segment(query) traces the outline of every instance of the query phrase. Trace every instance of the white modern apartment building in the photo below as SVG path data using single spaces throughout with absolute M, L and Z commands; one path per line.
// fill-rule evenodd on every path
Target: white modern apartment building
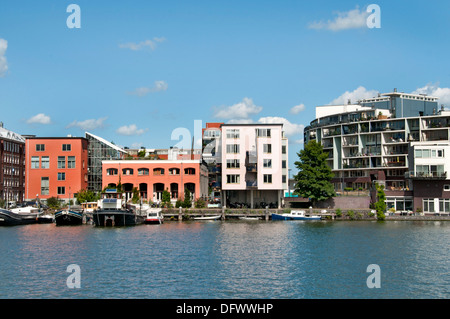
M 288 164 L 288 142 L 283 130 L 283 124 L 221 124 L 221 130 L 222 134 L 221 145 L 222 163 L 221 167 L 222 183 L 222 205 L 228 207 L 232 207 L 237 204 L 246 204 L 249 208 L 278 207 L 283 206 L 283 190 L 287 190 Z

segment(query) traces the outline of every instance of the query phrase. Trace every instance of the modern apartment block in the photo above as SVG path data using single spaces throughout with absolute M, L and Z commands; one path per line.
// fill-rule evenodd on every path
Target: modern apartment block
M 221 176 L 222 166 L 221 140 L 222 136 L 221 125 L 225 123 L 206 123 L 206 127 L 202 129 L 202 157 L 208 167 L 208 176 L 209 180 L 208 184 L 210 193 L 210 201 L 212 205 L 222 206 L 221 205 L 222 175 Z
M 0 199 L 4 200 L 6 203 L 11 202 L 20 202 L 24 200 L 25 182 L 25 138 L 18 134 L 4 128 L 2 123 L 0 123 Z
M 329 154 L 328 163 L 335 175 L 333 182 L 338 193 L 350 188 L 356 190 L 374 190 L 373 182 L 385 185 L 386 201 L 388 209 L 394 207 L 396 211 L 422 211 L 426 213 L 450 213 L 450 176 L 449 171 L 450 151 L 449 146 L 450 112 L 438 106 L 437 98 L 425 95 L 401 93 L 395 90 L 390 93 L 382 94 L 372 99 L 361 100 L 356 104 L 319 106 L 316 109 L 316 118 L 304 131 L 305 144 L 312 139 L 320 142 Z
M 221 143 L 222 165 L 221 169 L 222 181 L 222 206 L 231 207 L 236 203 L 243 203 L 248 205 L 252 208 L 259 207 L 271 204 L 277 207 L 283 206 L 283 190 L 287 189 L 288 167 L 287 152 L 288 146 L 287 139 L 284 135 L 283 124 L 221 124 Z
M 61 200 L 68 201 L 74 198 L 74 194 L 83 189 L 87 189 L 88 183 L 88 140 L 81 137 L 41 137 L 27 136 L 25 145 L 26 161 L 25 199 L 30 200 L 38 199 L 45 200 L 51 197 L 55 197 Z

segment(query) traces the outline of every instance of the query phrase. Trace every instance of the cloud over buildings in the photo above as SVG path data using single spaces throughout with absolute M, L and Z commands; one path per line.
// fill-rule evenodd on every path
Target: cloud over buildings
M 343 30 L 352 29 L 367 28 L 367 20 L 369 13 L 364 10 L 360 10 L 357 6 L 355 9 L 347 11 L 334 13 L 337 15 L 333 20 L 321 21 L 316 21 L 309 24 L 308 27 L 309 29 L 324 30 L 339 31 Z

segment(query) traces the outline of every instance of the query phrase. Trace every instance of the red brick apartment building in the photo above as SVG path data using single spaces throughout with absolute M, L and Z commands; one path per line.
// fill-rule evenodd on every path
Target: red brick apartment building
M 55 197 L 67 201 L 74 198 L 74 194 L 83 189 L 87 189 L 88 183 L 88 139 L 80 137 L 26 137 L 25 149 L 26 157 L 26 164 L 25 199 L 32 200 L 37 198 L 45 200 L 51 197 Z

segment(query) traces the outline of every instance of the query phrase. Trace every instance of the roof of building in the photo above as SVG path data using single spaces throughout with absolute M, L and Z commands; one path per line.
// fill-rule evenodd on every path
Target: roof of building
M 11 140 L 16 142 L 25 143 L 25 138 L 21 135 L 13 132 L 9 130 L 2 127 L 0 127 L 0 138 Z
M 116 150 L 124 153 L 128 153 L 128 152 L 121 148 L 116 145 L 115 145 L 100 137 L 88 132 L 85 132 L 86 136 L 88 136 L 88 135 L 95 139 L 96 139 L 110 147 Z

